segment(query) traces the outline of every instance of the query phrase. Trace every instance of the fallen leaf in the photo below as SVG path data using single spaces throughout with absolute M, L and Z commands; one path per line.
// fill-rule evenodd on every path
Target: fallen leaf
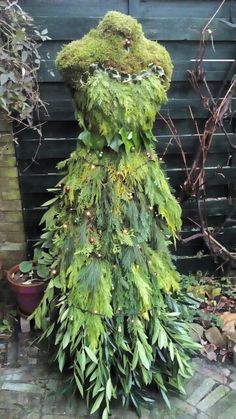
M 212 361 L 216 361 L 217 359 L 216 353 L 213 351 L 211 351 L 206 354 L 208 355 L 206 355 L 208 360 Z
M 236 330 L 236 313 L 225 312 L 219 316 L 223 321 L 223 325 L 222 329 L 223 331 L 229 333 L 227 332 L 234 333 Z

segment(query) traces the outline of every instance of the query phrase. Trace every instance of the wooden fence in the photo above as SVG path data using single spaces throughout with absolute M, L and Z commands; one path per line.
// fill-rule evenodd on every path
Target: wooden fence
M 181 137 L 182 145 L 190 165 L 198 146 L 198 139 L 195 127 L 189 112 L 190 106 L 201 131 L 209 115 L 189 83 L 187 70 L 193 68 L 199 47 L 201 30 L 220 5 L 220 1 L 206 0 L 33 0 L 23 0 L 19 3 L 34 19 L 36 26 L 42 30 L 46 28 L 51 39 L 43 43 L 40 50 L 43 61 L 39 72 L 41 97 L 47 104 L 48 115 L 42 110 L 39 120 L 47 122 L 43 125 L 43 141 L 37 156 L 37 164 L 32 165 L 25 171 L 38 145 L 38 139 L 36 130 L 24 132 L 18 136 L 19 143 L 16 147 L 25 225 L 29 252 L 40 233 L 38 224 L 43 212 L 40 205 L 52 195 L 45 189 L 53 187 L 60 177 L 55 168 L 57 162 L 67 157 L 75 147 L 79 129 L 74 119 L 73 107 L 70 95 L 55 67 L 54 61 L 57 53 L 65 43 L 81 37 L 91 28 L 97 25 L 100 17 L 110 10 L 117 10 L 135 16 L 142 24 L 147 37 L 160 42 L 168 49 L 174 63 L 173 81 L 169 93 L 169 102 L 160 110 L 164 117 L 171 116 Z M 230 145 L 224 133 L 215 134 L 212 146 L 207 160 L 206 179 L 207 200 L 201 203 L 204 215 L 207 219 L 208 226 L 219 226 L 217 238 L 231 250 L 236 251 L 236 224 L 232 196 L 236 175 L 236 152 Z M 236 18 L 236 7 L 234 2 L 227 1 L 210 25 L 213 36 L 212 44 L 207 47 L 204 65 L 209 85 L 215 97 L 224 81 L 226 87 L 232 76 L 232 63 L 235 57 L 236 37 L 233 14 Z M 156 122 L 154 131 L 158 139 L 157 151 L 159 155 L 165 154 L 164 159 L 167 174 L 178 195 L 186 175 L 179 148 L 171 137 L 168 127 L 159 117 Z M 179 243 L 175 252 L 179 269 L 184 272 L 197 271 L 213 271 L 216 267 L 212 258 L 207 253 L 202 239 L 199 238 L 184 245 Z M 183 203 L 183 237 L 187 237 L 199 229 L 191 220 L 198 222 L 199 218 L 195 200 Z M 235 122 L 235 114 L 225 123 L 231 143 L 236 145 Z M 236 109 L 236 98 L 232 100 L 232 110 Z M 230 220 L 226 218 L 231 210 Z

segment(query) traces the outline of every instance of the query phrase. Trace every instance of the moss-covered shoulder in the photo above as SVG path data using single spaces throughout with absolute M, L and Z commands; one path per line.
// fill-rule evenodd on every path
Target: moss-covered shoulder
M 81 74 L 85 72 L 91 63 L 101 63 L 105 66 L 110 67 L 132 74 L 138 73 L 147 67 L 151 63 L 159 65 L 164 69 L 167 78 L 166 85 L 168 88 L 172 73 L 172 64 L 168 53 L 165 48 L 156 42 L 146 39 L 143 33 L 141 25 L 134 18 L 115 11 L 112 11 L 106 14 L 96 29 L 93 29 L 81 39 L 70 43 L 64 47 L 57 57 L 56 63 L 65 80 L 71 87 L 75 87 L 76 83 L 79 79 Z M 124 43 L 127 38 L 131 43 L 129 48 L 124 48 Z

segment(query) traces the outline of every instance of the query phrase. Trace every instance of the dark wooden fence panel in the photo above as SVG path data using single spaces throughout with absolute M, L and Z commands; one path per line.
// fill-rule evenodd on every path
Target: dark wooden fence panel
M 46 188 L 53 188 L 62 175 L 56 171 L 56 165 L 60 160 L 67 158 L 76 145 L 76 139 L 80 131 L 74 118 L 73 107 L 71 97 L 55 67 L 55 59 L 62 46 L 72 40 L 80 38 L 91 28 L 97 25 L 100 18 L 109 10 L 117 10 L 134 16 L 142 23 L 146 36 L 151 39 L 160 41 L 168 50 L 174 63 L 174 72 L 168 103 L 162 107 L 161 114 L 165 117 L 170 115 L 181 138 L 182 147 L 186 154 L 187 166 L 191 166 L 199 142 L 194 123 L 190 116 L 189 105 L 201 131 L 209 114 L 203 107 L 201 101 L 191 87 L 188 78 L 188 70 L 193 69 L 198 51 L 201 31 L 220 4 L 217 0 L 64 0 L 23 0 L 19 3 L 34 19 L 36 26 L 41 30 L 47 28 L 51 39 L 43 43 L 40 48 L 42 62 L 39 74 L 41 98 L 47 102 L 47 111 L 40 111 L 40 121 L 45 123 L 43 127 L 43 140 L 37 156 L 37 164 L 33 164 L 27 169 L 38 146 L 38 138 L 35 130 L 28 130 L 18 135 L 19 143 L 16 148 L 26 231 L 29 252 L 40 234 L 39 221 L 44 211 L 41 204 L 52 196 L 52 192 L 48 192 Z M 235 121 L 236 112 L 226 123 L 228 138 L 221 132 L 215 133 L 206 166 L 206 183 L 207 199 L 200 204 L 209 227 L 219 226 L 217 238 L 232 251 L 236 251 L 236 212 L 230 194 L 235 191 L 236 171 L 236 152 L 230 143 L 236 146 Z M 213 96 L 217 97 L 223 82 L 226 88 L 232 78 L 236 47 L 236 31 L 231 23 L 236 15 L 236 7 L 234 2 L 227 0 L 210 26 L 213 36 L 212 45 L 208 45 L 205 55 L 204 67 Z M 186 177 L 186 170 L 181 157 L 179 147 L 171 136 L 169 129 L 159 115 L 154 126 L 154 132 L 157 137 L 157 152 L 163 159 L 164 168 L 177 195 L 181 192 L 181 187 Z M 175 251 L 177 267 L 183 272 L 196 271 L 214 271 L 217 266 L 208 254 L 202 239 L 199 237 L 186 245 L 179 243 Z M 183 203 L 183 220 L 182 237 L 186 238 L 198 231 L 199 213 L 194 199 Z M 236 99 L 232 100 L 232 110 L 236 111 Z

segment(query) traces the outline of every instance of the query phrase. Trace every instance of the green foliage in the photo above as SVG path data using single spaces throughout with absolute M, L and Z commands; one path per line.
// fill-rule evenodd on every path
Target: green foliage
M 36 270 L 38 276 L 43 279 L 47 278 L 49 275 L 49 271 L 48 267 L 42 264 L 38 264 L 40 265 L 37 265 Z
M 160 65 L 164 70 L 167 78 L 166 85 L 168 88 L 172 73 L 172 64 L 168 53 L 165 48 L 156 42 L 145 39 L 142 29 L 135 18 L 114 11 L 107 13 L 96 29 L 93 29 L 81 39 L 70 43 L 62 49 L 57 58 L 56 63 L 66 82 L 74 89 L 78 89 L 79 81 L 81 76 L 88 68 L 91 63 L 100 63 L 108 67 L 113 67 L 117 70 L 132 74 L 138 73 L 147 68 L 150 63 Z M 131 40 L 131 45 L 128 51 L 124 46 L 124 42 L 127 37 Z
M 135 84 L 123 84 L 115 80 L 111 80 L 108 74 L 103 72 L 98 72 L 89 78 L 85 86 L 75 93 L 74 98 L 78 120 L 80 124 L 86 131 L 79 136 L 88 148 L 102 149 L 105 143 L 117 151 L 119 144 L 124 143 L 126 152 L 129 152 L 132 147 L 140 148 L 142 138 L 141 134 L 151 130 L 155 119 L 156 114 L 159 109 L 161 104 L 166 101 L 166 91 L 160 79 L 155 76 L 151 76 Z M 112 108 L 111 101 L 113 102 Z
M 45 328 L 42 337 L 50 339 L 60 371 L 67 370 L 72 389 L 77 389 L 91 407 L 91 414 L 101 410 L 101 419 L 107 419 L 110 413 L 110 403 L 113 398 L 121 398 L 124 407 L 132 404 L 140 416 L 141 405 L 152 403 L 145 387 L 154 383 L 169 406 L 167 391 L 174 388 L 184 393 L 183 380 L 191 376 L 190 356 L 200 347 L 190 340 L 187 324 L 181 320 L 179 306 L 170 296 L 173 291 L 178 291 L 180 277 L 173 264 L 169 250 L 170 238 L 175 240 L 181 225 L 181 209 L 173 195 L 154 150 L 152 128 L 157 111 L 165 99 L 172 68 L 168 53 L 158 44 L 145 39 L 141 27 L 134 18 L 110 11 L 99 25 L 81 40 L 70 43 L 58 55 L 57 64 L 65 79 L 73 90 L 78 120 L 85 130 L 79 137 L 78 147 L 67 160 L 58 164 L 58 168 L 66 171 L 56 198 L 48 203 L 49 207 L 41 221 L 45 228 L 38 245 L 42 252 L 52 257 L 50 278 L 41 303 L 33 315 L 36 325 Z M 136 83 L 125 83 L 113 79 L 104 71 L 97 71 L 89 75 L 85 83 L 80 80 L 93 62 L 132 74 L 146 69 L 151 62 L 163 67 L 167 79 L 163 83 L 158 75 L 151 75 Z M 124 40 L 128 37 L 131 43 L 130 49 L 124 48 Z
M 44 337 L 50 337 L 56 347 L 55 357 L 62 372 L 69 358 L 73 372 L 70 385 L 76 386 L 82 395 L 90 400 L 92 411 L 103 408 L 104 418 L 110 411 L 110 400 L 122 389 L 124 405 L 133 404 L 139 413 L 140 406 L 149 400 L 142 387 L 154 381 L 168 404 L 167 390 L 172 387 L 183 392 L 183 379 L 190 376 L 189 357 L 198 347 L 189 339 L 187 326 L 179 318 L 179 308 L 174 306 L 171 297 L 164 299 L 164 295 L 178 289 L 180 277 L 173 265 L 169 251 L 170 235 L 174 238 L 181 225 L 181 209 L 171 192 L 167 181 L 153 149 L 149 147 L 147 154 L 142 151 L 122 154 L 105 150 L 101 159 L 95 151 L 89 151 L 79 142 L 78 147 L 65 162 L 59 163 L 59 168 L 67 168 L 67 175 L 60 181 L 63 185 L 43 218 L 46 228 L 39 245 L 45 255 L 49 248 L 57 274 L 50 279 L 42 302 L 34 314 L 39 328 L 56 309 L 57 313 L 55 320 L 51 319 L 44 331 Z M 114 378 L 112 372 L 115 367 L 119 372 Z
M 10 321 L 11 320 L 6 319 L 2 319 L 4 320 L 1 320 L 0 325 L 0 333 L 8 333 L 12 331 L 12 325 Z
M 22 261 L 19 266 L 21 272 L 24 273 L 29 273 L 31 270 L 32 272 L 33 264 L 31 261 Z
M 41 249 L 40 248 L 36 248 L 34 254 L 34 256 L 33 261 L 23 261 L 19 264 L 19 268 L 22 273 L 29 274 L 35 271 L 39 278 L 43 279 L 47 279 L 49 276 L 49 265 L 52 263 L 53 259 L 51 255 L 47 252 L 45 252 Z
M 37 74 L 40 64 L 40 57 L 38 51 L 39 44 L 27 34 L 28 28 L 32 26 L 32 20 L 20 7 L 17 1 L 0 0 L 1 15 L 0 36 L 0 109 L 4 110 L 11 119 L 23 121 L 27 125 L 32 126 L 33 120 L 33 111 L 35 108 L 43 105 L 39 97 L 37 79 Z M 47 31 L 45 28 L 41 33 L 37 32 L 37 35 L 43 40 L 49 39 L 46 35 Z
M 57 65 L 65 80 L 72 88 L 78 122 L 85 131 L 78 137 L 88 149 L 100 150 L 106 145 L 118 152 L 120 147 L 123 143 L 127 154 L 134 148 L 139 150 L 142 144 L 146 145 L 153 141 L 153 137 L 151 133 L 156 114 L 160 108 L 161 104 L 166 101 L 166 92 L 172 72 L 172 65 L 166 49 L 155 42 L 147 40 L 144 36 L 141 27 L 135 19 L 117 12 L 109 12 L 100 23 L 97 29 L 91 30 L 89 34 L 80 40 L 75 41 L 64 47 L 57 57 Z M 110 72 L 120 70 L 122 74 L 128 74 L 132 81 L 132 75 L 136 77 L 135 82 L 122 83 L 116 79 L 111 79 L 108 72 L 104 71 L 104 67 L 110 67 Z M 135 73 L 147 73 L 147 69 L 151 64 L 163 67 L 165 78 L 161 78 L 158 74 L 150 73 L 149 77 L 139 79 Z M 104 66 L 91 73 L 87 69 L 98 63 Z M 128 51 L 124 47 L 124 42 L 128 35 L 132 45 Z M 85 84 L 83 80 L 84 73 L 88 76 Z M 112 30 L 113 22 L 117 22 Z

